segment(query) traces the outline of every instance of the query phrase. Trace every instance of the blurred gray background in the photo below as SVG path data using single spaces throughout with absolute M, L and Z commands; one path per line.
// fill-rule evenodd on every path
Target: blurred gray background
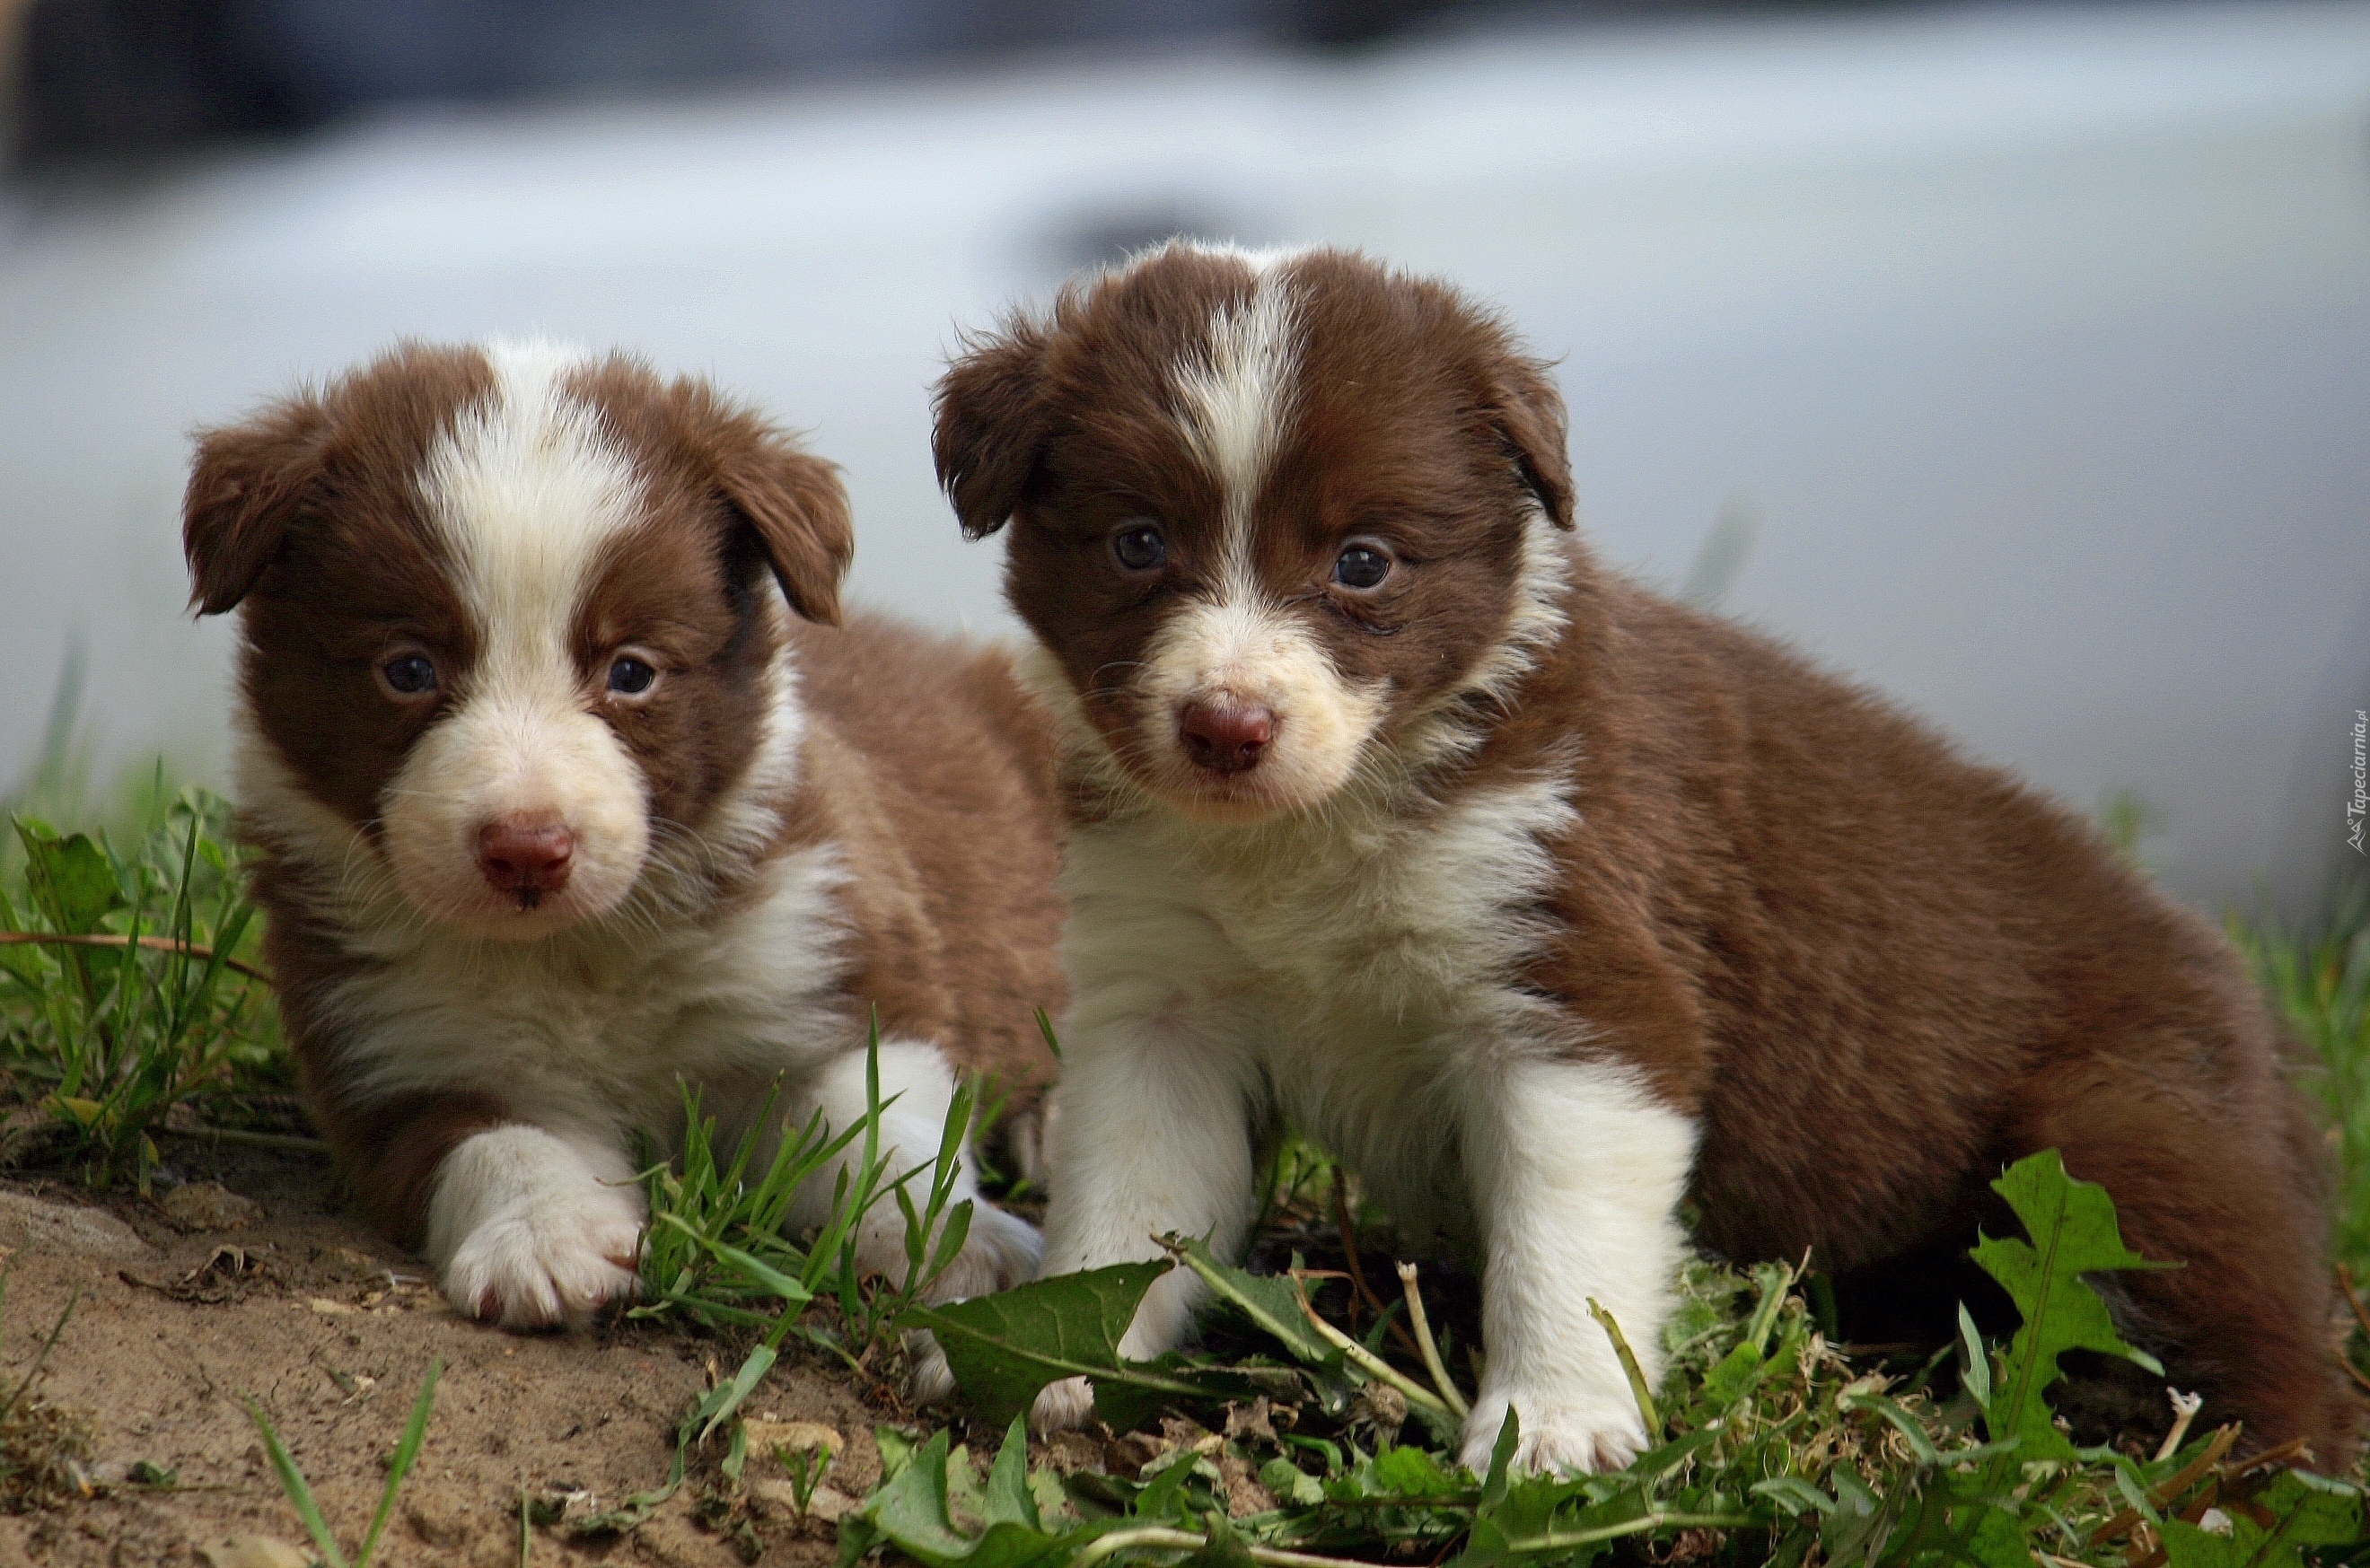
M 1462 281 L 1559 360 L 1588 537 L 1608 560 L 1739 613 L 1890 693 L 2087 811 L 2128 790 L 2149 808 L 2142 854 L 2199 903 L 2314 908 L 2330 876 L 2362 864 L 2344 842 L 2354 709 L 2370 707 L 2370 4 L 1760 6 L 1259 4 L 995 6 L 834 3 L 182 5 L 0 0 L 12 61 L 13 162 L 0 212 L 0 799 L 32 768 L 49 730 L 72 731 L 99 779 L 161 750 L 190 775 L 220 778 L 229 628 L 187 619 L 175 513 L 190 430 L 408 336 L 546 335 L 634 349 L 752 396 L 845 466 L 859 524 L 856 595 L 937 624 L 1002 634 L 998 544 L 965 545 L 931 481 L 926 393 L 958 333 L 1094 264 L 1170 234 L 1346 244 Z

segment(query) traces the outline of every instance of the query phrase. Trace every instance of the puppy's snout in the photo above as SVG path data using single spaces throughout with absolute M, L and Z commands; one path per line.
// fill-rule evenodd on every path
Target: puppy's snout
M 546 896 L 558 894 L 567 885 L 574 856 L 575 840 L 567 826 L 549 818 L 511 817 L 486 824 L 478 833 L 477 860 L 482 876 L 494 889 L 516 897 L 523 908 L 533 909 Z
M 1181 739 L 1188 755 L 1195 764 L 1220 773 L 1242 773 L 1256 766 L 1267 750 L 1275 729 L 1275 715 L 1262 705 L 1197 702 L 1187 704 L 1179 719 Z

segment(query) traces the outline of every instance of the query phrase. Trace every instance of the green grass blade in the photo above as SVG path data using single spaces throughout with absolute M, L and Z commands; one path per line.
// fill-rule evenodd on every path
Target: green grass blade
M 432 1361 L 394 1455 L 382 1497 L 357 1554 L 354 1568 L 367 1568 L 406 1476 L 415 1461 L 429 1421 L 434 1392 L 443 1367 L 440 1357 Z
M 747 1252 L 699 1232 L 676 1214 L 661 1215 L 662 1221 L 687 1232 L 704 1249 L 736 1268 L 781 1299 L 792 1309 L 803 1307 L 813 1295 L 799 1281 L 769 1266 Z
M 715 1399 L 697 1439 L 704 1443 L 719 1424 L 732 1416 L 776 1361 L 777 1353 L 773 1343 L 761 1343 L 751 1351 L 719 1401 Z
M 288 1499 L 306 1528 L 328 1568 L 351 1568 L 334 1538 L 305 1480 L 259 1403 L 251 1395 L 246 1402 L 249 1415 L 258 1430 L 269 1459 Z

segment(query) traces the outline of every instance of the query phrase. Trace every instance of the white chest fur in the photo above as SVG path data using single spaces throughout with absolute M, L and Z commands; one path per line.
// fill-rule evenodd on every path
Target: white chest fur
M 1206 1046 L 1229 1056 L 1256 1110 L 1288 1120 L 1349 1159 L 1406 1225 L 1469 1235 L 1455 1176 L 1453 1078 L 1503 1052 L 1553 1045 L 1554 1019 L 1511 982 L 1541 933 L 1531 909 L 1553 870 L 1544 846 L 1574 818 L 1557 783 L 1532 779 L 1480 790 L 1419 815 L 1352 808 L 1243 830 L 1135 818 L 1086 832 L 1073 841 L 1069 860 L 1071 970 L 1081 990 L 1072 1018 L 1084 1026 L 1165 1015 L 1212 1021 Z
M 832 891 L 846 879 L 835 850 L 824 845 L 788 854 L 764 867 L 767 895 L 727 915 L 681 924 L 623 919 L 533 944 L 500 944 L 399 924 L 352 931 L 348 944 L 374 961 L 331 990 L 325 1013 L 337 1024 L 350 1081 L 369 1093 L 466 1088 L 485 1090 L 527 1119 L 667 1135 L 680 1103 L 675 1079 L 762 1084 L 786 1070 L 796 1078 L 851 1047 L 850 1021 L 826 999 L 839 977 L 845 929 Z
M 1651 1096 L 1619 1062 L 1572 1053 L 1581 1025 L 1518 985 L 1520 966 L 1543 937 L 1536 910 L 1555 869 L 1545 847 L 1575 821 L 1570 805 L 1552 784 L 1537 780 L 1474 792 L 1422 816 L 1349 818 L 1230 834 L 1168 823 L 1114 822 L 1079 836 L 1070 849 L 1072 1006 L 1045 1262 L 1053 1272 L 1149 1255 L 1165 1231 L 1206 1235 L 1222 1253 L 1241 1246 L 1257 1196 L 1246 1124 L 1281 1115 L 1343 1157 L 1399 1221 L 1404 1240 L 1460 1242 L 1484 1265 L 1484 1333 L 1490 1366 L 1466 1432 L 1466 1460 L 1484 1469 L 1508 1409 L 1523 1415 L 1522 1464 L 1536 1468 L 1621 1463 L 1645 1442 L 1619 1367 L 1585 1306 L 1599 1300 L 1626 1326 L 1653 1377 L 1680 1239 L 1674 1214 L 1693 1152 L 1692 1123 Z M 1197 1288 L 1181 1270 L 1155 1284 L 1122 1345 L 1131 1356 L 1157 1354 L 1183 1335 Z M 1040 1423 L 1078 1418 L 1082 1391 L 1058 1384 L 1039 1401 Z

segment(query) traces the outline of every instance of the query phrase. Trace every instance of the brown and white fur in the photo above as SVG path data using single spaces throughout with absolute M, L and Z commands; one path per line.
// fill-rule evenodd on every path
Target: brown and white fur
M 632 1290 L 645 1207 L 632 1159 L 636 1133 L 675 1145 L 688 1081 L 727 1140 L 756 1137 L 758 1160 L 814 1112 L 837 1127 L 865 1115 L 867 1013 L 878 1006 L 885 1146 L 901 1170 L 935 1153 L 959 1069 L 998 1071 L 1021 1106 L 1052 1070 L 1030 1014 L 1060 995 L 1052 739 L 1001 653 L 945 643 L 871 619 L 839 626 L 839 586 L 853 544 L 836 471 L 696 380 L 662 381 L 636 361 L 531 344 L 479 348 L 406 347 L 241 424 L 202 433 L 186 499 L 185 541 L 200 612 L 241 612 L 235 773 L 277 985 L 305 1098 L 363 1209 L 398 1242 L 424 1252 L 455 1307 L 519 1329 L 576 1323 Z M 1029 1276 L 1039 1251 L 1031 1227 L 983 1203 L 938 1295 L 976 1294 Z M 861 1265 L 903 1274 L 903 1222 L 884 1202 L 860 1238 Z M 800 1194 L 793 1226 L 828 1214 L 834 1170 Z M 757 1113 L 778 1079 L 777 1117 L 760 1127 Z
M 1481 1261 L 1487 1363 L 1463 1453 L 1478 1469 L 1512 1407 L 1526 1468 L 1617 1466 L 1645 1440 L 1622 1370 L 1586 1304 L 1601 1301 L 1656 1377 L 1687 1197 L 1700 1207 L 1700 1240 L 1731 1258 L 1812 1258 L 1881 1309 L 1924 1290 L 1930 1260 L 1962 1257 L 2003 1163 L 2048 1146 L 2111 1191 L 2134 1247 L 2188 1265 L 2122 1284 L 2125 1325 L 2256 1443 L 2304 1437 L 2335 1459 L 2353 1417 L 2327 1340 L 2330 1304 L 2315 1156 L 2261 1007 L 2221 937 L 2123 866 L 2082 822 L 1768 639 L 1675 605 L 1600 568 L 1576 543 L 1561 400 L 1504 326 L 1447 289 L 1334 250 L 1253 254 L 1175 245 L 1064 292 L 1050 313 L 972 342 L 938 390 L 937 464 L 967 533 L 1010 528 L 1007 594 L 1039 641 L 1032 674 L 1064 727 L 1070 986 L 1044 1270 L 1157 1256 L 1156 1233 L 1210 1234 L 1221 1254 L 1243 1244 L 1260 1139 L 1285 1121 L 1331 1146 L 1409 1234 L 1464 1244 Z M 1154 1286 L 1122 1345 L 1141 1357 L 1179 1341 L 1198 1292 L 1181 1270 Z M 1041 1425 L 1083 1420 L 1090 1391 L 1075 1379 L 1040 1397 Z

